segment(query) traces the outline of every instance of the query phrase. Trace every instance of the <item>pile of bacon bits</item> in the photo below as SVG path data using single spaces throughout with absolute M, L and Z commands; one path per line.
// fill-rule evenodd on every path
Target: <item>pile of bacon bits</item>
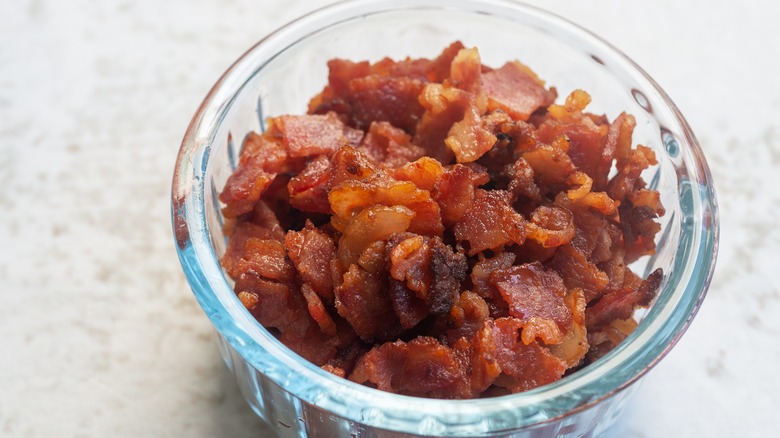
M 333 374 L 386 391 L 414 396 L 453 399 L 493 396 L 528 390 L 557 380 L 604 355 L 634 330 L 633 310 L 651 303 L 662 280 L 660 269 L 643 280 L 626 267 L 629 262 L 655 251 L 654 238 L 660 227 L 656 220 L 664 212 L 658 192 L 647 189 L 640 173 L 657 161 L 651 148 L 631 145 L 635 119 L 624 112 L 611 122 L 604 116 L 583 112 L 591 97 L 580 89 L 570 94 L 562 105 L 554 104 L 556 96 L 529 68 L 514 60 L 496 69 L 482 65 L 478 51 L 454 42 L 435 59 L 382 60 L 376 63 L 331 59 L 327 86 L 309 102 L 309 114 L 269 118 L 264 134 L 250 133 L 244 141 L 239 164 L 220 195 L 229 243 L 221 262 L 234 282 L 238 298 L 258 321 L 295 352 Z

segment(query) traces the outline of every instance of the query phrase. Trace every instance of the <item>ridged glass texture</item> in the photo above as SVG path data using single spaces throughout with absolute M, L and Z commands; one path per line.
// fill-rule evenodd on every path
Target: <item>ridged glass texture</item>
M 612 46 L 573 24 L 532 7 L 504 0 L 361 0 L 336 4 L 301 18 L 270 35 L 248 51 L 221 77 L 196 113 L 182 143 L 174 175 L 172 195 L 173 229 L 181 263 L 194 294 L 215 327 L 226 363 L 234 373 L 243 394 L 252 408 L 284 437 L 494 436 L 498 437 L 596 436 L 612 424 L 620 413 L 637 380 L 665 355 L 686 329 L 704 297 L 715 264 L 718 231 L 717 208 L 710 173 L 694 135 L 671 100 L 640 68 Z M 442 401 L 395 395 L 357 385 L 323 371 L 291 352 L 260 326 L 240 304 L 217 260 L 226 247 L 217 195 L 235 165 L 241 140 L 250 131 L 264 129 L 264 117 L 305 111 L 308 100 L 326 84 L 328 59 L 337 58 L 378 60 L 384 57 L 432 57 L 455 39 L 479 48 L 484 63 L 495 66 L 516 58 L 530 66 L 563 97 L 576 88 L 586 89 L 594 99 L 588 110 L 606 114 L 611 121 L 624 110 L 638 119 L 633 141 L 652 147 L 660 163 L 643 175 L 650 185 L 660 191 L 666 209 L 656 255 L 639 260 L 631 267 L 643 276 L 660 266 L 665 273 L 660 294 L 636 330 L 624 343 L 599 361 L 555 383 L 522 394 L 479 400 Z

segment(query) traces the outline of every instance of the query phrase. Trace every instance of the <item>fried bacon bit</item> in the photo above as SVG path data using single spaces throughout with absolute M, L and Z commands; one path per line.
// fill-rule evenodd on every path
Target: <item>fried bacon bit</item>
M 457 162 L 462 163 L 472 162 L 478 159 L 493 147 L 498 138 L 491 132 L 482 126 L 481 119 L 477 106 L 472 103 L 465 112 L 464 118 L 458 122 L 454 123 L 448 132 L 448 136 L 445 140 L 445 144 L 452 150 L 455 155 Z
M 325 155 L 321 155 L 308 163 L 305 168 L 288 182 L 289 199 L 290 205 L 302 211 L 316 213 L 330 213 L 330 207 L 327 199 L 327 195 L 330 188 L 331 174 L 332 169 L 330 160 Z
M 229 177 L 223 190 L 219 196 L 219 200 L 226 205 L 222 211 L 224 216 L 228 218 L 233 218 L 252 211 L 256 202 L 258 201 L 265 190 L 272 182 L 276 174 L 267 172 L 262 168 L 262 164 L 256 162 L 263 159 L 259 156 L 255 156 L 248 159 L 245 164 L 240 164 L 234 173 Z
M 554 321 L 561 330 L 566 330 L 571 322 L 571 313 L 564 303 L 566 288 L 560 276 L 554 271 L 545 269 L 540 263 L 533 263 L 494 270 L 489 277 L 489 282 L 495 286 L 509 306 L 509 314 L 522 321 L 534 318 L 538 318 Z
M 290 332 L 291 335 L 301 337 L 305 336 L 312 322 L 305 301 L 299 292 L 285 284 L 264 279 L 252 272 L 244 272 L 236 279 L 235 290 L 244 297 L 241 301 L 258 321 L 266 327 L 276 328 L 283 332 Z
M 413 142 L 425 149 L 427 155 L 443 163 L 450 162 L 453 153 L 445 145 L 445 141 L 453 124 L 463 119 L 472 99 L 471 94 L 455 87 L 446 87 L 441 84 L 432 83 L 425 86 L 419 97 L 419 101 L 425 110 L 417 127 Z
M 575 288 L 569 291 L 564 299 L 564 301 L 572 316 L 572 323 L 559 344 L 549 346 L 550 352 L 559 359 L 566 363 L 567 368 L 571 368 L 575 367 L 581 363 L 589 349 L 589 344 L 587 338 L 587 330 L 585 324 L 585 315 L 586 303 L 583 289 Z
M 641 172 L 651 165 L 657 164 L 656 158 L 654 153 L 651 149 L 638 144 L 637 148 L 631 151 L 627 163 L 618 169 L 618 173 L 610 181 L 608 185 L 607 192 L 611 198 L 620 200 L 625 198 L 632 190 L 641 188 L 636 185 L 641 185 Z
M 608 179 L 608 175 L 615 160 L 619 168 L 624 167 L 630 155 L 633 131 L 636 125 L 635 117 L 622 112 L 609 127 L 601 157 L 595 172 L 594 179 L 594 184 L 597 190 L 605 190 Z
M 584 362 L 589 364 L 594 362 L 605 355 L 619 344 L 630 334 L 634 331 L 637 326 L 636 321 L 632 318 L 622 320 L 614 320 L 608 325 L 596 331 L 589 332 L 587 336 L 588 342 L 591 346 L 586 355 Z
M 459 338 L 470 338 L 482 327 L 483 323 L 490 315 L 490 310 L 486 301 L 476 293 L 469 291 L 463 291 L 451 307 L 446 320 L 447 328 L 447 338 L 453 345 Z
M 654 253 L 656 248 L 654 237 L 661 228 L 655 219 L 664 214 L 664 210 L 660 203 L 660 195 L 656 192 L 651 192 L 641 189 L 630 193 L 629 198 L 618 208 L 625 241 L 626 253 L 625 257 L 627 262 L 631 262 L 642 256 Z
M 451 63 L 450 70 L 450 75 L 447 81 L 449 85 L 471 93 L 477 96 L 481 90 L 481 82 L 482 68 L 480 56 L 478 50 L 474 48 L 468 49 L 464 48 L 458 52 Z
M 489 279 L 491 273 L 495 271 L 509 268 L 515 264 L 516 255 L 510 252 L 501 252 L 492 258 L 482 258 L 472 268 L 470 277 L 473 287 L 473 291 L 482 297 L 490 301 L 495 299 L 497 292 Z
M 510 225 L 515 226 L 522 223 L 518 222 L 507 223 L 507 212 L 511 210 L 509 206 L 509 193 L 497 190 L 488 191 L 480 189 L 476 189 L 473 202 L 460 221 L 453 226 L 452 230 L 457 240 L 467 242 L 469 247 L 468 252 L 469 256 L 479 253 L 487 249 L 494 250 L 500 249 L 512 240 L 507 230 Z
M 406 231 L 409 227 L 414 216 L 414 212 L 402 206 L 387 207 L 380 205 L 374 205 L 362 211 L 351 219 L 343 231 L 343 235 L 340 240 L 337 253 L 339 262 L 344 269 L 357 262 L 364 249 L 377 240 L 386 240 L 394 234 Z
M 301 287 L 301 292 L 307 302 L 307 306 L 309 313 L 325 335 L 331 336 L 335 336 L 337 332 L 337 328 L 333 320 L 326 309 L 319 295 L 316 294 L 309 284 L 304 283 Z
M 557 193 L 565 183 L 568 177 L 576 171 L 576 167 L 567 153 L 569 142 L 566 137 L 557 137 L 555 142 L 551 145 L 541 144 L 534 149 L 523 154 L 522 157 L 529 165 L 533 171 L 534 179 L 536 184 L 543 193 Z
M 428 305 L 424 299 L 418 297 L 416 293 L 408 288 L 405 283 L 391 278 L 389 291 L 393 309 L 403 329 L 407 330 L 414 327 L 429 315 Z
M 281 134 L 289 157 L 305 157 L 315 155 L 331 155 L 343 146 L 347 145 L 348 141 L 344 133 L 345 126 L 334 112 L 329 112 L 325 115 L 314 115 L 284 116 L 270 119 L 269 131 L 273 132 L 276 128 Z
M 295 271 L 290 261 L 285 258 L 285 249 L 283 244 L 275 240 L 268 240 L 262 239 L 248 238 L 243 247 L 243 253 L 235 268 L 240 272 L 250 271 L 256 273 L 261 277 L 286 283 L 291 282 L 294 278 Z
M 560 106 L 552 103 L 557 96 L 525 65 L 512 61 L 496 70 L 482 64 L 478 50 L 455 42 L 434 59 L 383 59 L 374 63 L 333 59 L 328 64 L 328 85 L 309 102 L 309 115 L 285 115 L 268 119 L 266 133 L 245 136 L 237 167 L 220 193 L 228 245 L 220 262 L 234 282 L 238 301 L 284 344 L 325 371 L 364 384 L 400 394 L 450 399 L 505 395 L 545 385 L 604 356 L 635 329 L 634 311 L 653 302 L 664 277 L 659 269 L 643 280 L 626 266 L 637 258 L 653 253 L 663 207 L 659 193 L 648 188 L 641 174 L 657 161 L 652 149 L 632 143 L 636 119 L 624 112 L 612 121 L 586 111 L 591 96 L 575 89 Z
M 575 235 L 576 231 L 572 214 L 569 210 L 553 205 L 545 205 L 537 207 L 530 216 L 531 221 L 525 225 L 527 232 L 527 238 L 534 240 L 546 248 L 561 246 L 571 241 Z
M 576 249 L 569 243 L 558 248 L 549 264 L 549 266 L 560 274 L 567 288 L 581 288 L 587 290 L 591 290 L 596 293 L 604 290 L 609 282 L 609 277 L 603 272 L 582 253 Z
M 515 119 L 526 121 L 537 109 L 550 105 L 554 100 L 556 96 L 555 92 L 546 90 L 543 83 L 531 69 L 516 61 L 506 63 L 501 68 L 485 73 L 482 77 L 482 84 L 483 90 L 488 97 L 488 107 L 489 111 L 501 110 L 507 113 Z
M 351 326 L 356 334 L 366 342 L 381 341 L 392 339 L 400 334 L 402 330 L 400 324 L 394 314 L 390 297 L 386 292 L 386 282 L 380 277 L 364 270 L 357 265 L 352 264 L 343 277 L 343 281 L 335 290 L 335 307 L 338 312 Z
M 471 205 L 475 195 L 475 188 L 488 182 L 489 178 L 487 174 L 472 167 L 468 167 L 460 164 L 456 164 L 443 172 L 433 188 L 432 194 L 440 209 L 442 221 L 446 226 L 451 226 L 460 221 L 463 216 Z
M 420 189 L 432 192 L 443 175 L 445 170 L 439 162 L 429 157 L 422 157 L 413 162 L 409 162 L 398 168 L 394 173 L 394 177 L 400 181 L 409 181 L 413 183 Z
M 530 164 L 522 156 L 511 165 L 506 173 L 510 180 L 508 186 L 508 190 L 512 195 L 513 199 L 516 200 L 521 196 L 532 202 L 537 203 L 541 201 L 542 197 L 540 190 L 534 181 L 534 171 Z
M 372 122 L 385 121 L 407 132 L 413 132 L 424 110 L 418 101 L 418 97 L 426 83 L 422 80 L 406 76 L 398 77 L 387 77 L 374 74 L 368 76 L 354 79 L 349 82 L 346 99 L 351 109 L 350 114 L 350 120 L 355 127 L 366 130 Z
M 416 145 L 410 143 L 411 137 L 401 129 L 394 127 L 389 122 L 372 122 L 368 131 L 357 150 L 365 154 L 369 160 L 383 168 L 397 168 L 424 156 L 424 150 Z
M 551 116 L 544 121 L 536 132 L 539 141 L 549 143 L 562 136 L 568 139 L 570 144 L 568 154 L 571 160 L 578 169 L 592 176 L 596 175 L 601 165 L 608 128 L 606 123 L 601 124 L 597 123 L 602 121 L 582 112 L 590 101 L 590 96 L 582 90 L 576 90 L 567 97 L 565 105 L 551 105 L 548 109 Z
M 273 235 L 271 231 L 264 227 L 251 222 L 240 222 L 230 236 L 227 249 L 220 261 L 228 274 L 235 279 L 243 272 L 239 268 L 239 264 L 244 254 L 244 247 L 249 239 L 270 239 Z
M 397 341 L 375 347 L 360 359 L 349 379 L 358 383 L 370 383 L 382 390 L 413 396 L 446 399 L 464 398 L 470 393 L 464 373 L 452 350 L 442 345 L 434 338 L 420 336 L 409 342 Z
M 428 235 L 441 235 L 443 231 L 439 207 L 427 191 L 418 189 L 412 182 L 394 180 L 388 176 L 386 179 L 374 182 L 352 181 L 346 181 L 333 188 L 329 194 L 329 201 L 334 215 L 342 219 L 348 219 L 370 205 L 404 206 L 412 212 L 413 219 L 408 228 L 412 232 Z
M 493 322 L 492 330 L 496 349 L 494 355 L 502 373 L 495 381 L 496 385 L 508 388 L 513 393 L 529 390 L 555 381 L 561 378 L 566 368 L 565 363 L 556 357 L 546 348 L 534 341 L 527 345 L 521 341 L 519 331 L 523 325 L 519 320 L 512 318 L 499 318 Z
M 445 245 L 439 237 L 430 238 L 408 233 L 394 235 L 388 242 L 389 273 L 392 278 L 402 283 L 425 304 L 429 314 L 440 314 L 448 312 L 456 299 L 460 291 L 460 284 L 466 277 L 467 264 L 465 256 L 453 252 L 449 246 Z
M 250 132 L 244 139 L 240 154 L 239 165 L 245 164 L 252 158 L 254 165 L 258 165 L 270 172 L 277 173 L 286 171 L 285 167 L 288 156 L 285 148 L 280 139 L 265 135 L 262 136 L 254 132 Z
M 648 306 L 654 297 L 661 283 L 663 275 L 659 268 L 644 279 L 638 289 L 626 288 L 626 287 L 609 292 L 602 297 L 594 304 L 588 307 L 585 313 L 586 317 L 586 323 L 589 328 L 596 329 L 616 319 L 626 319 L 631 317 L 635 308 L 642 306 Z
M 342 378 L 346 378 L 346 373 L 344 369 L 339 367 L 334 366 L 329 364 L 326 364 L 321 366 L 323 370 Z
M 285 237 L 285 246 L 288 255 L 295 267 L 303 283 L 307 285 L 321 297 L 329 302 L 333 301 L 333 282 L 331 264 L 335 254 L 335 248 L 332 238 L 315 227 L 308 219 L 304 228 L 299 232 L 290 230 Z

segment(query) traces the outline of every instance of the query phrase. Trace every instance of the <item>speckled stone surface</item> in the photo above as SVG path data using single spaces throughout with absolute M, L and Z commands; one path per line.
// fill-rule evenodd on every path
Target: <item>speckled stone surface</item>
M 175 254 L 169 223 L 169 185 L 177 149 L 192 114 L 218 76 L 248 47 L 281 24 L 328 1 L 265 0 L 199 1 L 92 1 L 13 0 L 0 2 L 0 436 L 195 436 L 272 436 L 245 404 L 219 356 L 211 328 L 188 289 Z M 720 202 L 722 227 L 719 266 L 703 308 L 680 344 L 646 377 L 626 413 L 610 434 L 615 437 L 730 436 L 768 436 L 777 431 L 774 412 L 780 381 L 775 369 L 780 357 L 780 278 L 777 273 L 780 256 L 780 191 L 774 189 L 773 175 L 780 175 L 780 29 L 776 24 L 780 9 L 776 2 L 758 0 L 742 6 L 724 2 L 658 0 L 654 2 L 534 0 L 536 4 L 569 18 L 609 40 L 647 70 L 677 103 L 697 134 L 713 171 Z

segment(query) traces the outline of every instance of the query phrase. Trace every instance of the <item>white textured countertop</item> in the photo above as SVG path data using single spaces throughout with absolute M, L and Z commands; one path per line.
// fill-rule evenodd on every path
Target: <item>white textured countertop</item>
M 13 0 L 0 2 L 0 436 L 226 436 L 270 436 L 244 403 L 219 356 L 210 325 L 190 293 L 176 257 L 169 224 L 169 186 L 177 149 L 192 114 L 218 76 L 248 47 L 275 28 L 306 11 L 327 3 L 296 0 L 170 1 L 94 1 Z M 768 436 L 778 431 L 775 410 L 780 384 L 776 368 L 780 360 L 780 226 L 780 193 L 775 179 L 780 167 L 780 29 L 780 5 L 769 0 L 744 3 L 660 0 L 652 2 L 531 1 L 571 19 L 615 44 L 649 72 L 680 107 L 698 136 L 714 174 L 721 210 L 720 258 L 710 292 L 696 320 L 676 348 L 646 378 L 613 432 L 614 437 L 730 436 Z

